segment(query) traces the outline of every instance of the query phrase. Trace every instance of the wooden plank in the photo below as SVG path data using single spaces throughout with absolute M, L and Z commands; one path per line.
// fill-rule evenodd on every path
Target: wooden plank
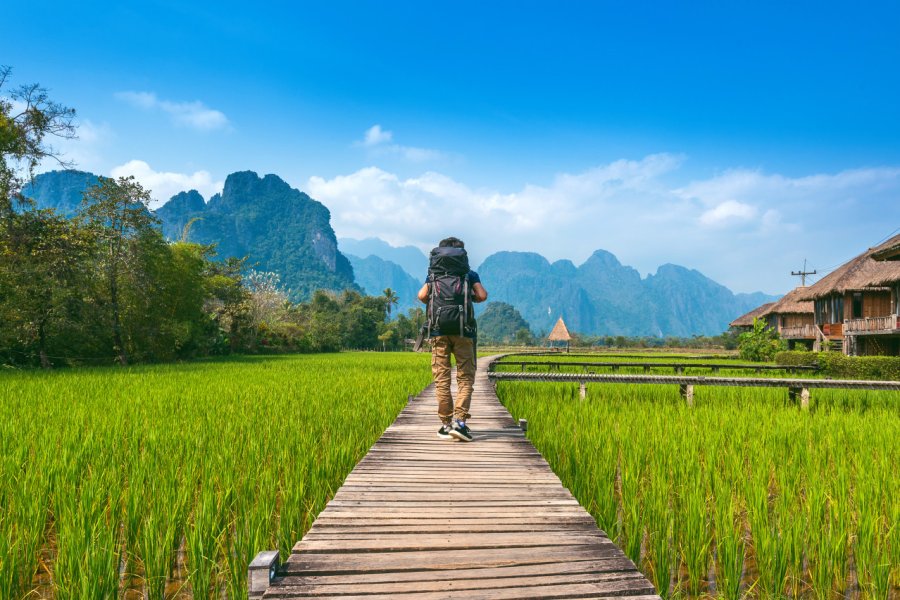
M 393 424 L 354 469 L 284 564 L 281 578 L 265 592 L 264 598 L 418 599 L 451 598 L 600 598 L 627 595 L 642 600 L 657 599 L 649 582 L 608 538 L 560 481 L 495 396 L 484 369 L 478 371 L 472 403 L 474 443 L 442 441 L 437 438 L 436 402 L 433 385 L 409 402 Z

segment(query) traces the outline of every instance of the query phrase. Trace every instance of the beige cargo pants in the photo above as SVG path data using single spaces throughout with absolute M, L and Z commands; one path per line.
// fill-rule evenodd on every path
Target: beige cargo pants
M 453 418 L 463 420 L 468 419 L 476 370 L 473 339 L 461 336 L 447 335 L 432 338 L 432 370 L 438 402 L 438 414 L 444 424 L 450 423 Z M 451 354 L 456 357 L 458 391 L 455 405 L 451 393 Z

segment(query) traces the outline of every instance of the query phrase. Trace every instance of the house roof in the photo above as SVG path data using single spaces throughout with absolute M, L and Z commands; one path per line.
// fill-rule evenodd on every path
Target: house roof
M 771 314 L 808 314 L 812 315 L 814 312 L 814 302 L 802 299 L 808 287 L 797 287 L 786 294 L 780 299 L 774 303 L 759 316 L 765 316 Z
M 858 291 L 891 284 L 900 281 L 900 261 L 879 261 L 872 257 L 876 254 L 882 255 L 900 244 L 900 234 L 877 246 L 868 250 L 839 267 L 808 288 L 802 295 L 803 299 L 812 300 L 836 293 L 840 294 L 850 291 Z
M 872 256 L 876 261 L 900 261 L 900 241 L 897 241 L 895 237 L 874 249 Z
M 548 336 L 548 341 L 569 341 L 571 337 L 561 316 Z
M 760 318 L 774 303 L 766 303 L 739 317 L 731 322 L 728 326 L 735 327 L 747 327 L 752 326 L 755 318 Z

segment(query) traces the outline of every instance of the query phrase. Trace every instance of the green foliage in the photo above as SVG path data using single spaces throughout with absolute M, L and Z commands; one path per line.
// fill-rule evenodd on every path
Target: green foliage
M 781 352 L 776 355 L 775 360 L 778 364 L 792 366 L 818 364 L 826 376 L 843 379 L 862 379 L 896 381 L 900 381 L 900 357 L 878 356 L 846 356 L 838 352 L 794 352 Z
M 4 90 L 11 75 L 11 68 L 0 64 L 0 214 L 11 209 L 10 199 L 18 196 L 22 183 L 32 175 L 36 167 L 46 159 L 58 159 L 58 155 L 44 139 L 48 136 L 70 139 L 75 136 L 75 111 L 49 99 L 46 89 L 36 84 L 25 85 L 9 90 Z
M 768 328 L 764 320 L 754 319 L 753 327 L 751 331 L 743 333 L 739 336 L 739 354 L 742 359 L 760 362 L 773 360 L 777 352 L 787 351 L 787 344 L 774 329 Z
M 258 551 L 278 548 L 286 558 L 348 474 L 404 406 L 408 395 L 419 391 L 432 380 L 425 354 L 348 353 L 339 355 L 220 359 L 186 364 L 93 368 L 56 372 L 9 372 L 0 377 L 0 576 L 0 599 L 52 596 L 74 600 L 137 597 L 162 599 L 166 588 L 194 598 L 247 597 L 247 565 Z
M 533 337 L 530 332 L 530 326 L 513 306 L 504 302 L 490 302 L 478 319 L 478 335 L 480 343 L 491 344 L 531 343 Z

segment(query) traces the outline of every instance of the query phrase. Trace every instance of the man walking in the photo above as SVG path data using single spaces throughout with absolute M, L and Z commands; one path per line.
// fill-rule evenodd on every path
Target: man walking
M 438 438 L 450 440 L 472 441 L 473 436 L 466 424 L 468 416 L 476 369 L 476 355 L 475 351 L 477 330 L 472 303 L 485 301 L 488 295 L 477 273 L 469 269 L 468 258 L 462 241 L 452 236 L 440 241 L 438 248 L 432 249 L 428 276 L 418 295 L 419 300 L 427 304 L 427 317 L 426 332 L 432 343 L 432 370 L 438 402 L 438 412 L 442 425 L 438 432 Z M 458 391 L 455 404 L 451 394 L 451 354 L 456 358 Z

